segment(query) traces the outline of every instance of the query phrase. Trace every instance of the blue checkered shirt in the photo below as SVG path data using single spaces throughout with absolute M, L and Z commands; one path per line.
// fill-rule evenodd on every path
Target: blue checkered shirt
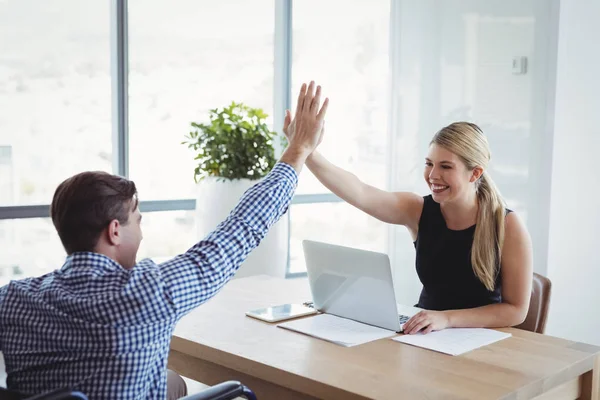
M 215 295 L 234 274 L 248 254 L 257 246 L 268 230 L 287 210 L 297 184 L 297 176 L 292 166 L 279 162 L 266 177 L 247 191 L 227 219 L 213 232 L 186 252 L 162 264 L 145 258 L 129 271 L 108 257 L 95 253 L 73 253 L 60 269 L 40 277 L 13 281 L 0 289 L 0 350 L 4 353 L 8 387 L 30 394 L 34 394 L 61 387 L 73 387 L 87 394 L 90 399 L 164 399 L 166 395 L 166 371 L 170 340 L 175 326 L 180 318 Z

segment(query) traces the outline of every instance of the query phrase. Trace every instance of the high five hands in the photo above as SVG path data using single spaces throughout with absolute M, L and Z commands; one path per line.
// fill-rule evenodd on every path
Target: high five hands
M 299 93 L 296 111 L 293 119 L 290 112 L 287 109 L 283 129 L 284 133 L 288 139 L 289 143 L 286 153 L 290 152 L 290 155 L 295 155 L 302 160 L 302 164 L 322 141 L 324 130 L 324 120 L 329 102 L 328 98 L 325 99 L 322 105 L 320 104 L 321 92 L 321 87 L 317 85 L 315 91 L 315 82 L 311 81 L 309 85 L 303 84 Z M 283 156 L 281 161 L 285 161 Z

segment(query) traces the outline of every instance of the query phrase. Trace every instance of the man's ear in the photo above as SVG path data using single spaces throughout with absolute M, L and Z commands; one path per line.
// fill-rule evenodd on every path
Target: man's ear
M 120 230 L 121 226 L 118 220 L 114 218 L 109 224 L 107 228 L 107 238 L 110 244 L 113 245 L 117 245 L 121 244 L 121 239 L 122 239 Z
M 478 180 L 483 174 L 484 170 L 482 167 L 478 166 L 476 166 L 472 171 L 472 176 L 471 174 L 470 182 L 474 182 Z

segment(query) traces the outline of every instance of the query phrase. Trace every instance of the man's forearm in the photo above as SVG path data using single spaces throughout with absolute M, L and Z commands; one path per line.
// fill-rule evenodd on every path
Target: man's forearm
M 220 289 L 233 275 L 247 256 L 263 239 L 272 225 L 287 211 L 297 184 L 297 175 L 291 166 L 284 163 L 278 163 L 266 177 L 245 192 L 240 201 L 227 218 L 221 223 L 206 237 L 183 254 L 161 265 L 163 279 L 179 314 L 183 315 L 215 295 Z
M 297 147 L 288 147 L 284 152 L 280 159 L 280 161 L 292 166 L 298 175 L 300 173 L 305 162 L 310 153 L 308 150 Z
M 320 182 L 327 188 L 342 199 L 364 211 L 369 212 L 365 207 L 364 201 L 365 197 L 365 184 L 359 180 L 357 176 L 329 162 L 326 158 L 315 150 L 306 160 L 306 164 L 309 169 Z

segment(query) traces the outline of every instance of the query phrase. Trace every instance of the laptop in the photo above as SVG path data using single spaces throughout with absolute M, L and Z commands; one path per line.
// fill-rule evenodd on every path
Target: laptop
M 393 285 L 390 261 L 387 254 L 308 240 L 303 240 L 303 246 L 309 283 L 313 301 L 305 303 L 321 312 L 330 314 L 402 333 L 402 328 L 409 318 L 421 311 L 421 308 L 397 304 Z

